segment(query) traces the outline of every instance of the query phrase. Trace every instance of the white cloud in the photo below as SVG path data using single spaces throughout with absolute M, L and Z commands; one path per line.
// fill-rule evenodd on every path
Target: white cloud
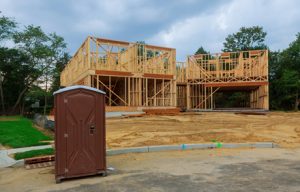
M 177 48 L 177 57 L 181 60 L 185 59 L 186 55 L 194 53 L 198 47 L 202 46 L 206 49 L 212 52 L 220 52 L 222 48 L 224 39 L 227 35 L 238 31 L 240 27 L 245 26 L 249 27 L 255 25 L 263 26 L 268 34 L 266 41 L 270 48 L 274 50 L 286 48 L 291 41 L 295 38 L 295 34 L 300 31 L 300 13 L 299 9 L 300 5 L 299 1 L 281 1 L 277 0 L 273 1 L 268 1 L 254 0 L 250 1 L 242 0 L 235 0 L 217 8 L 212 12 L 203 14 L 201 13 L 191 18 L 184 19 L 176 22 L 167 29 L 165 29 L 152 36 L 148 41 L 155 44 L 159 44 Z
M 188 0 L 165 1 L 155 0 L 151 1 L 133 0 L 103 0 L 99 1 L 89 0 L 83 1 L 71 0 L 67 1 L 53 0 L 49 1 L 31 0 L 0 0 L 0 10 L 4 16 L 15 17 L 21 26 L 30 24 L 39 25 L 47 32 L 56 32 L 64 37 L 70 48 L 72 54 L 80 45 L 87 35 L 99 35 L 103 37 L 132 41 L 140 40 L 144 40 L 148 43 L 173 47 L 177 49 L 177 56 L 179 60 L 184 60 L 186 55 L 193 54 L 200 45 L 211 52 L 217 52 L 221 51 L 225 37 L 229 34 L 236 32 L 240 27 L 258 25 L 263 26 L 267 33 L 267 43 L 272 50 L 285 49 L 289 43 L 295 39 L 295 34 L 300 31 L 300 1 L 296 0 L 218 0 L 210 1 Z
M 177 50 L 178 59 L 181 60 L 185 59 L 186 55 L 193 54 L 199 46 L 203 46 L 207 49 L 211 51 L 218 51 L 222 44 L 218 35 L 215 35 L 222 31 L 226 30 L 227 26 L 225 18 L 223 14 L 201 14 L 194 17 L 179 21 L 174 24 L 168 29 L 162 31 L 150 38 L 147 42 L 154 44 L 159 44 L 167 46 L 176 48 Z

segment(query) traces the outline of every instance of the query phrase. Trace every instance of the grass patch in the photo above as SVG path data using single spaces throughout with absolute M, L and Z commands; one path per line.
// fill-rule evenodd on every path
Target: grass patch
M 49 148 L 45 149 L 34 150 L 18 153 L 17 152 L 14 156 L 14 159 L 18 160 L 21 159 L 34 157 L 46 155 L 53 155 L 54 153 L 54 149 L 52 148 Z
M 1 117 L 0 120 L 0 142 L 2 145 L 9 146 L 13 148 L 24 147 L 42 145 L 46 145 L 49 143 L 41 142 L 39 141 L 52 140 L 52 138 L 46 135 L 39 131 L 35 128 L 30 120 L 26 118 L 18 116 L 14 116 L 12 117 Z

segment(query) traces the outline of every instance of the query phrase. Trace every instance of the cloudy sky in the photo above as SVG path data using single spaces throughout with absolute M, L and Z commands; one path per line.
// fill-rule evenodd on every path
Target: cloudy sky
M 240 27 L 258 25 L 262 26 L 267 33 L 267 43 L 271 50 L 277 50 L 286 48 L 295 38 L 296 33 L 300 32 L 300 0 L 294 0 L 205 0 L 95 0 L 86 0 L 82 1 L 68 0 L 0 0 L 0 10 L 4 16 L 14 17 L 21 26 L 32 24 L 41 26 L 47 32 L 55 32 L 64 37 L 68 45 L 68 49 L 72 55 L 88 35 L 120 40 L 130 41 L 132 42 L 144 40 L 146 43 L 177 48 L 177 60 L 185 60 L 186 55 L 194 53 L 198 47 L 202 46 L 207 50 L 214 53 L 221 51 L 225 37 L 229 34 L 236 32 Z

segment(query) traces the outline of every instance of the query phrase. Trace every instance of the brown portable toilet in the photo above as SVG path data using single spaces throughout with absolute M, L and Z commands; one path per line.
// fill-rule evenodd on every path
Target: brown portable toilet
M 105 92 L 94 88 L 83 86 L 70 86 L 54 92 L 55 100 L 55 174 L 56 182 L 59 183 L 62 179 L 99 174 L 106 175 L 106 153 L 105 130 Z

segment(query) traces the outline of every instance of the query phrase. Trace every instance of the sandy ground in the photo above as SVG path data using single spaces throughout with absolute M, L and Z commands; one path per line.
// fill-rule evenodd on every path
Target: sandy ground
M 240 115 L 232 113 L 212 112 L 189 114 L 174 116 L 150 116 L 122 119 L 107 119 L 107 148 L 113 148 L 132 147 L 150 145 L 163 145 L 189 143 L 203 143 L 215 141 L 227 143 L 234 142 L 234 143 L 249 142 L 274 142 L 282 147 L 292 148 L 296 147 L 300 147 L 300 112 L 271 112 L 266 115 Z
M 127 154 L 115 156 L 109 156 L 107 159 L 108 165 L 114 168 L 114 171 L 110 171 L 107 177 L 95 176 L 63 181 L 61 184 L 55 184 L 54 173 L 54 167 L 41 168 L 28 170 L 21 168 L 8 168 L 0 169 L 0 192 L 36 191 L 54 191 L 73 192 L 82 191 L 86 192 L 99 191 L 173 191 L 210 191 L 214 192 L 225 191 L 279 191 L 299 191 L 300 187 L 300 167 L 299 165 L 300 153 L 299 149 L 282 149 L 276 148 L 274 149 L 221 149 L 160 152 L 133 154 Z

